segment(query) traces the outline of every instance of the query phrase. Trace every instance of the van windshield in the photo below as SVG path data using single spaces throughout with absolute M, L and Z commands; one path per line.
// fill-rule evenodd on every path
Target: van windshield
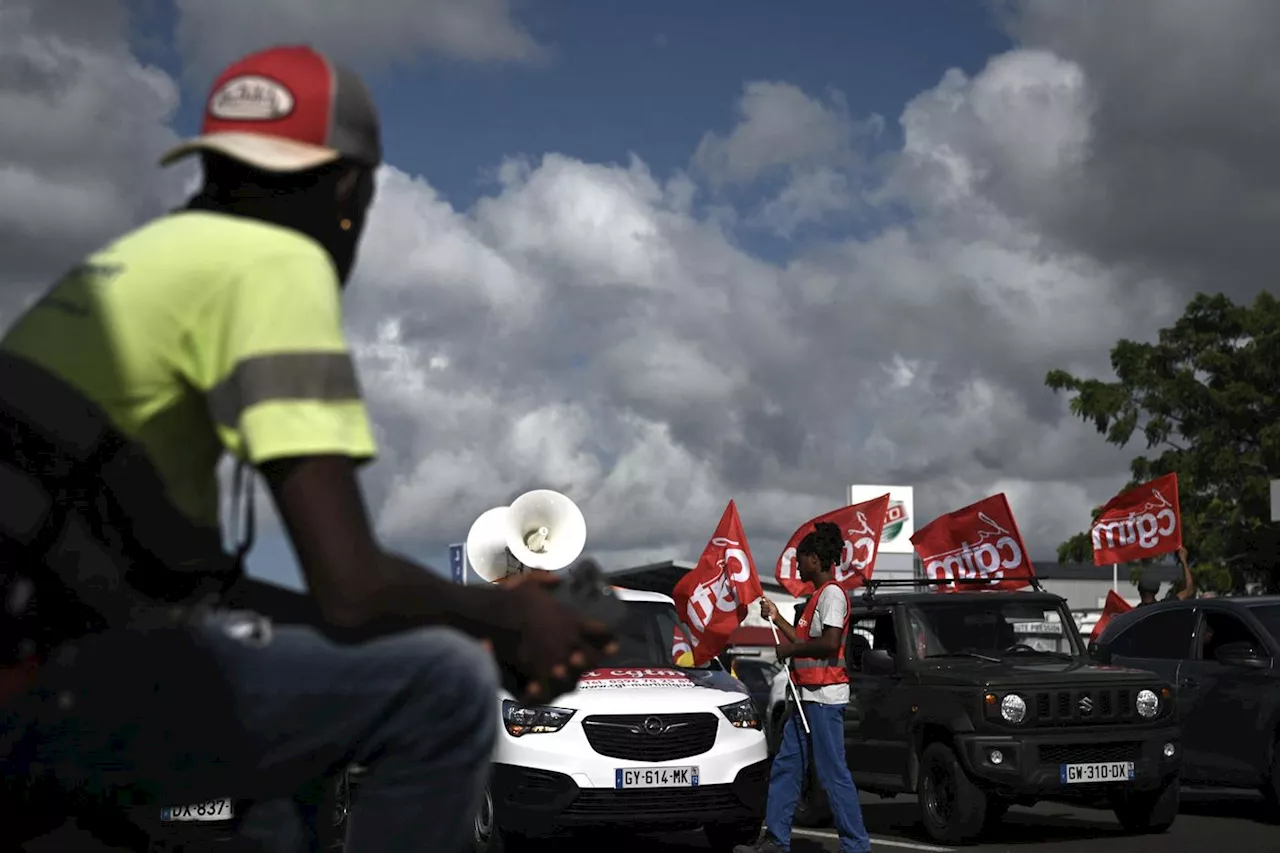
M 619 651 L 601 663 L 600 667 L 670 667 L 674 665 L 692 668 L 688 655 L 681 661 L 676 660 L 682 648 L 688 648 L 688 641 L 683 628 L 679 623 L 673 605 L 663 602 L 625 601 L 625 616 L 617 632 Z

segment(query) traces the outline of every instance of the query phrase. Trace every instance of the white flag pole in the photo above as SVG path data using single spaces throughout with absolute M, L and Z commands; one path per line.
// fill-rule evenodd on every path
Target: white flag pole
M 1113 563 L 1113 591 L 1118 592 L 1118 563 Z
M 812 734 L 804 712 L 800 697 L 795 683 L 792 677 L 792 672 L 790 666 L 786 666 L 788 683 L 791 689 L 792 695 L 796 703 L 796 710 L 800 717 L 802 724 L 807 735 Z M 776 645 L 780 643 L 779 631 L 772 619 L 769 622 Z

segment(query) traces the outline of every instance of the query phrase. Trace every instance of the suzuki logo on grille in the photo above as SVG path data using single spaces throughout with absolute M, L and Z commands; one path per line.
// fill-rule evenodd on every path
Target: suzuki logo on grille
M 1079 700 L 1078 707 L 1082 715 L 1091 715 L 1093 708 L 1093 701 L 1090 697 L 1086 695 Z
M 654 717 L 648 717 L 643 724 L 643 730 L 650 735 L 660 735 L 666 730 L 666 726 L 661 719 Z

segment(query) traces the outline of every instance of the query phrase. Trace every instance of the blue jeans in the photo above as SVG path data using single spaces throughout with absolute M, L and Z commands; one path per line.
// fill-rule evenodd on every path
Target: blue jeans
M 295 798 L 313 780 L 356 762 L 368 769 L 355 793 L 348 834 L 350 853 L 465 851 L 488 776 L 490 755 L 497 730 L 495 715 L 496 669 L 490 656 L 475 642 L 446 628 L 417 630 L 357 645 L 337 645 L 305 627 L 275 626 L 269 637 L 233 637 L 234 617 L 223 612 L 190 626 L 159 629 L 142 636 L 108 631 L 77 644 L 74 655 L 46 665 L 36 690 L 0 713 L 0 775 L 127 806 L 154 808 L 231 796 L 257 801 L 238 827 L 239 848 L 294 853 L 310 845 Z
M 811 740 L 812 758 L 818 779 L 828 798 L 835 826 L 840 838 L 839 853 L 871 853 L 871 843 L 864 825 L 858 792 L 853 782 L 846 760 L 844 744 L 844 705 L 832 705 L 803 701 L 802 706 L 811 731 L 811 738 L 807 737 L 798 713 L 793 709 L 785 723 L 781 743 L 772 765 L 766 813 L 766 826 L 769 833 L 783 849 L 790 849 L 792 824 L 796 805 L 808 772 L 809 746 L 806 741 Z

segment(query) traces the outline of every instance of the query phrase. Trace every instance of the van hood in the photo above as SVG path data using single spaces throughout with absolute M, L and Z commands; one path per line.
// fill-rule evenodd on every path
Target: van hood
M 559 697 L 549 704 L 571 709 L 612 710 L 619 713 L 640 713 L 657 705 L 671 711 L 713 708 L 750 698 L 746 686 L 727 672 L 716 670 L 683 669 L 667 667 L 619 667 L 596 669 L 583 674 L 575 690 Z

